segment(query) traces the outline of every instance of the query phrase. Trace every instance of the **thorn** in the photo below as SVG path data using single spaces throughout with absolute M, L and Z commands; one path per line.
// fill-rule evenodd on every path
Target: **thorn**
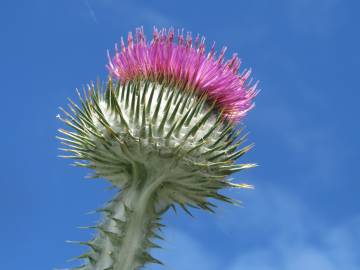
M 186 204 L 180 203 L 179 204 L 185 212 L 189 215 L 194 218 L 194 217 L 190 211 L 189 211 L 185 205 Z

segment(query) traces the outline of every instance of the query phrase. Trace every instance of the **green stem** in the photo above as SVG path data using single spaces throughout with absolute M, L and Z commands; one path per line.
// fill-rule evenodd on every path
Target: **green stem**
M 92 270 L 131 270 L 140 269 L 145 263 L 161 263 L 148 254 L 149 249 L 157 246 L 150 241 L 152 237 L 159 237 L 156 233 L 157 229 L 162 225 L 158 223 L 160 215 L 156 208 L 156 190 L 163 181 L 161 177 L 157 179 L 147 179 L 130 186 L 121 191 L 103 210 L 105 217 L 103 223 L 98 227 L 99 233 L 95 239 L 87 244 L 92 247 L 92 251 L 85 256 L 89 259 L 89 263 L 81 269 Z

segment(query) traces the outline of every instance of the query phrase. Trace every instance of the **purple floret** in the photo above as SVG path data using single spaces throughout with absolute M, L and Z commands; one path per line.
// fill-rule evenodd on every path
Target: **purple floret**
M 206 55 L 205 50 L 205 38 L 197 36 L 193 42 L 191 34 L 188 32 L 185 39 L 182 31 L 178 31 L 177 42 L 174 41 L 174 31 L 172 28 L 168 30 L 164 29 L 158 31 L 155 27 L 153 33 L 153 38 L 150 43 L 147 42 L 142 28 L 137 28 L 134 41 L 132 32 L 129 32 L 127 45 L 126 47 L 121 37 L 120 50 L 116 47 L 115 55 L 112 59 L 109 55 L 108 69 L 111 75 L 122 82 L 139 79 L 146 79 L 154 81 L 172 83 L 184 89 L 196 90 L 199 94 L 205 93 L 210 101 L 214 101 L 218 109 L 224 112 L 224 116 L 230 121 L 237 122 L 241 120 L 245 115 L 254 105 L 252 101 L 257 93 L 257 83 L 251 85 L 247 81 L 251 74 L 251 70 L 245 70 L 239 74 L 240 60 L 235 53 L 229 61 L 224 61 L 224 57 L 226 50 L 224 47 L 217 58 L 214 45 Z

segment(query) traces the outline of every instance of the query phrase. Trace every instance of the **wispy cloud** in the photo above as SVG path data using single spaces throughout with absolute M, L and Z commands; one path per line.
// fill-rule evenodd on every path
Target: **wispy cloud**
M 331 122 L 317 122 L 316 126 L 311 120 L 306 118 L 306 107 L 308 102 L 303 103 L 304 111 L 294 110 L 288 102 L 280 100 L 272 100 L 266 104 L 263 104 L 257 109 L 262 111 L 256 115 L 266 115 L 266 121 L 262 118 L 255 119 L 256 125 L 260 132 L 273 136 L 273 143 L 267 147 L 267 151 L 271 150 L 276 151 L 276 147 L 280 148 L 284 151 L 290 152 L 291 154 L 287 163 L 293 162 L 293 166 L 297 162 L 298 167 L 302 167 L 302 171 L 294 172 L 293 181 L 301 179 L 302 183 L 307 183 L 316 181 L 317 183 L 336 184 L 341 173 L 340 168 L 345 164 L 346 159 L 342 158 L 346 153 L 340 150 L 344 148 L 337 138 L 336 126 L 330 126 Z
M 84 2 L 88 10 L 90 16 L 93 21 L 93 22 L 97 24 L 98 22 L 98 20 L 95 13 L 88 0 L 84 0 Z
M 168 228 L 165 234 L 165 239 L 161 244 L 163 248 L 158 252 L 153 252 L 155 257 L 160 259 L 166 266 L 162 266 L 152 265 L 147 268 L 150 270 L 158 270 L 162 269 L 171 270 L 187 269 L 206 270 L 218 270 L 219 268 L 218 262 L 213 258 L 209 256 L 204 248 L 200 246 L 200 244 L 188 234 L 185 232 Z
M 154 255 L 165 263 L 164 267 L 153 265 L 148 268 L 152 270 L 158 270 L 162 269 L 171 270 L 183 269 L 214 270 L 220 269 L 227 270 L 334 270 L 342 269 L 351 270 L 358 270 L 360 265 L 360 257 L 357 252 L 360 248 L 360 216 L 353 216 L 335 225 L 330 226 L 320 218 L 315 213 L 296 197 L 283 190 L 267 187 L 253 192 L 246 199 L 253 197 L 253 202 L 243 209 L 237 209 L 242 214 L 234 214 L 234 207 L 224 207 L 215 217 L 218 228 L 224 232 L 223 239 L 230 238 L 231 242 L 240 244 L 232 246 L 238 251 L 229 256 L 225 250 L 214 256 L 216 249 L 222 250 L 220 246 L 229 244 L 225 240 L 220 243 L 214 243 L 210 246 L 202 246 L 197 237 L 190 231 L 186 232 L 169 228 L 165 230 L 165 241 L 159 243 L 165 248 L 154 252 Z M 208 228 L 204 225 L 203 230 L 216 229 L 216 227 Z
M 301 201 L 287 192 L 268 187 L 251 194 L 255 198 L 252 206 L 248 205 L 242 212 L 241 216 L 247 218 L 242 222 L 238 215 L 234 215 L 232 211 L 226 209 L 222 216 L 218 218 L 218 226 L 231 234 L 234 241 L 247 240 L 245 235 L 233 233 L 247 231 L 255 243 L 248 248 L 242 247 L 237 257 L 227 270 L 237 270 L 241 269 L 252 270 L 301 270 L 305 269 L 312 270 L 335 270 L 339 269 L 354 270 L 360 269 L 360 257 L 357 252 L 360 248 L 360 217 L 355 216 L 331 226 L 324 222 Z
M 237 270 L 241 269 L 252 270 L 301 270 L 305 269 L 312 270 L 335 270 L 339 269 L 354 270 L 359 269 L 360 263 L 356 250 L 360 249 L 357 243 L 358 239 L 353 239 L 344 245 L 342 244 L 352 238 L 349 223 L 334 229 L 326 229 L 314 238 L 319 240 L 310 240 L 302 242 L 294 241 L 281 241 L 270 247 L 254 249 L 239 255 L 236 261 L 229 270 Z M 333 236 L 333 230 L 338 231 L 339 235 Z M 318 245 L 313 242 L 320 242 Z

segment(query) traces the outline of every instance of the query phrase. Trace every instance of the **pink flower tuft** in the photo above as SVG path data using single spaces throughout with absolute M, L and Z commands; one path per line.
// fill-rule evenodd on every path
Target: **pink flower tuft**
M 226 118 L 231 121 L 236 122 L 240 121 L 245 115 L 254 105 L 252 102 L 257 93 L 257 83 L 252 85 L 246 82 L 250 76 L 252 70 L 245 70 L 239 74 L 240 61 L 235 53 L 232 58 L 225 62 L 224 57 L 226 50 L 225 46 L 217 58 L 214 43 L 209 53 L 205 54 L 205 38 L 196 36 L 194 43 L 190 32 L 187 33 L 185 39 L 182 31 L 178 31 L 177 42 L 174 41 L 174 31 L 172 28 L 168 30 L 164 29 L 158 31 L 155 27 L 153 33 L 153 38 L 150 43 L 147 42 L 142 28 L 138 28 L 136 31 L 135 41 L 131 32 L 129 32 L 127 45 L 126 47 L 121 37 L 120 50 L 115 46 L 115 55 L 112 60 L 108 53 L 109 62 L 107 66 L 111 75 L 120 81 L 124 82 L 136 79 L 149 79 L 155 81 L 172 83 L 177 85 L 184 89 L 191 89 L 196 91 L 200 94 L 205 93 L 210 101 L 214 101 L 218 109 L 223 111 Z

